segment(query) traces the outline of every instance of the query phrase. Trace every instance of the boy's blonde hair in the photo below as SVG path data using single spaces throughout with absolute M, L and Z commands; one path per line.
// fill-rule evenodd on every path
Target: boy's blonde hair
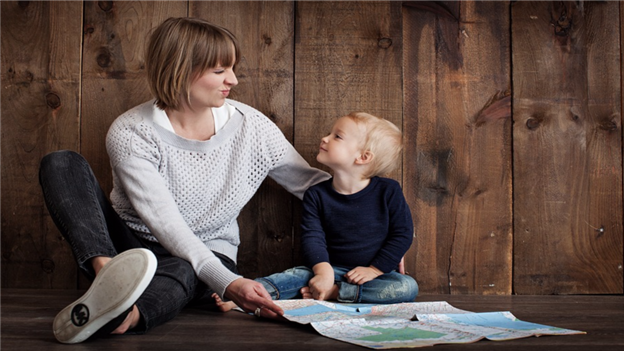
M 390 121 L 362 112 L 353 112 L 345 116 L 351 119 L 360 126 L 365 127 L 365 137 L 362 148 L 365 151 L 369 151 L 374 155 L 368 170 L 363 176 L 367 178 L 389 174 L 397 168 L 399 164 L 399 157 L 403 147 L 403 141 L 402 134 L 398 127 Z
M 148 84 L 151 92 L 156 99 L 155 104 L 162 109 L 168 108 L 179 109 L 183 98 L 190 104 L 190 85 L 202 74 L 207 70 L 221 65 L 226 66 L 234 66 L 240 58 L 238 43 L 233 34 L 226 29 L 203 20 L 195 18 L 182 17 L 180 18 L 169 18 L 156 28 L 151 35 L 146 48 L 146 67 Z

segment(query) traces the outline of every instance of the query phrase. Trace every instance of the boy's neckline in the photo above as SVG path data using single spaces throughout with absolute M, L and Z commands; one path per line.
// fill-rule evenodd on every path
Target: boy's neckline
M 371 178 L 367 178 L 360 181 L 349 181 L 345 182 L 338 179 L 334 177 L 331 184 L 334 191 L 342 195 L 351 195 L 356 194 L 365 189 L 369 186 L 371 182 Z

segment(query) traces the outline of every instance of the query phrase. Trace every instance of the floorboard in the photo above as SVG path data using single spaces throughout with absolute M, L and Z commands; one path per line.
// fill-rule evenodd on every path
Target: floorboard
M 260 319 L 237 312 L 222 313 L 209 306 L 187 308 L 174 320 L 143 335 L 112 336 L 82 343 L 68 347 L 55 341 L 51 328 L 52 322 L 57 312 L 80 296 L 80 291 L 1 289 L 1 350 L 69 350 L 73 351 L 86 350 L 174 350 L 178 351 L 211 350 L 249 351 L 254 350 L 291 350 L 304 351 L 365 350 L 366 348 L 334 340 L 321 336 L 309 326 Z M 452 345 L 438 345 L 428 348 L 434 351 L 455 350 L 581 350 L 585 351 L 624 350 L 624 296 L 517 296 L 428 295 L 418 297 L 417 301 L 446 301 L 458 308 L 476 312 L 509 311 L 521 320 L 559 327 L 587 331 L 585 335 L 533 337 L 502 342 L 480 341 L 472 344 Z

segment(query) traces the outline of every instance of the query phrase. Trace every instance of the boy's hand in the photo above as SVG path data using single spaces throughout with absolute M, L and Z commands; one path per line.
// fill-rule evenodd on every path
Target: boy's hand
M 361 267 L 361 266 L 353 269 L 344 275 L 350 284 L 356 284 L 361 285 L 376 278 L 377 277 L 383 274 L 383 272 L 373 266 L 367 267 Z
M 327 262 L 322 262 L 315 265 L 312 268 L 314 272 L 314 277 L 310 279 L 306 290 L 304 295 L 310 294 L 313 299 L 326 301 L 324 300 L 334 299 L 336 291 L 335 286 L 334 271 L 331 265 Z
M 316 275 L 309 281 L 308 286 L 313 299 L 323 301 L 328 300 L 330 296 L 335 283 L 333 274 L 331 275 Z

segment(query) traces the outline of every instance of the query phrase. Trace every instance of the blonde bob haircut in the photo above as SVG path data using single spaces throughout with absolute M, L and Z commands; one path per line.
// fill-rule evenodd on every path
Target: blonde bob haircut
M 155 104 L 161 109 L 170 108 L 176 110 L 180 108 L 183 99 L 190 104 L 190 85 L 207 70 L 219 66 L 228 67 L 237 65 L 240 56 L 238 43 L 234 35 L 226 29 L 203 20 L 195 18 L 182 17 L 180 18 L 170 18 L 166 20 L 154 30 L 149 39 L 146 49 L 146 67 L 148 84 L 151 92 L 155 99 Z
M 362 150 L 371 152 L 373 156 L 367 171 L 363 176 L 367 178 L 378 176 L 386 175 L 397 169 L 399 162 L 399 157 L 403 147 L 403 141 L 402 134 L 398 127 L 390 121 L 362 112 L 353 112 L 345 116 L 351 119 L 359 126 L 365 128 L 365 139 L 363 142 Z

